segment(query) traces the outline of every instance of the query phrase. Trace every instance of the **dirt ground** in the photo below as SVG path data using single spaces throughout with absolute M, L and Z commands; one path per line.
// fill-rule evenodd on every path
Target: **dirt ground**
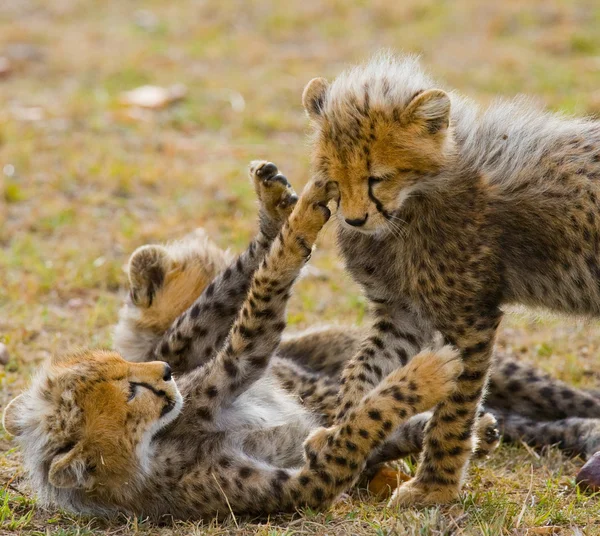
M 382 48 L 421 53 L 428 68 L 445 83 L 485 103 L 499 95 L 530 94 L 547 107 L 572 114 L 600 113 L 600 4 L 595 0 L 504 0 L 500 2 L 411 0 L 399 2 L 338 0 L 290 2 L 247 0 L 180 0 L 176 1 L 4 0 L 0 1 L 0 337 L 11 357 L 0 369 L 0 409 L 26 385 L 34 366 L 52 354 L 83 346 L 108 346 L 125 287 L 123 265 L 137 245 L 174 239 L 200 225 L 221 244 L 239 251 L 253 234 L 255 210 L 252 190 L 244 174 L 248 162 L 255 158 L 273 159 L 299 189 L 308 177 L 307 124 L 299 99 L 305 83 L 314 76 L 331 76 Z M 504 446 L 490 459 L 472 466 L 461 501 L 448 507 L 394 511 L 364 492 L 355 492 L 324 513 L 306 512 L 260 520 L 230 519 L 223 523 L 174 523 L 159 527 L 134 518 L 107 521 L 79 517 L 38 505 L 23 476 L 18 448 L 0 431 L 0 534 L 120 535 L 255 534 L 263 535 L 322 534 L 600 534 L 600 507 L 597 498 L 577 493 L 573 478 L 583 461 L 569 459 L 554 448 L 540 454 L 522 446 Z M 499 343 L 562 379 L 583 386 L 599 386 L 599 324 L 511 314 L 504 322 Z M 288 314 L 291 328 L 303 328 L 321 322 L 362 323 L 366 304 L 357 289 L 343 273 L 330 228 L 322 236 L 311 274 L 299 283 Z M 187 95 L 183 101 L 155 112 L 122 105 L 120 93 L 145 84 L 187 86 Z

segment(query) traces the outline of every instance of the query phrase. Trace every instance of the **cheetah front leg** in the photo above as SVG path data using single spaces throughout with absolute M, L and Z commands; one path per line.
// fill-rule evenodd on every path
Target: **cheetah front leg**
M 458 497 L 468 462 L 473 452 L 474 444 L 473 432 L 476 425 L 481 400 L 484 392 L 491 363 L 496 330 L 502 315 L 499 311 L 471 323 L 472 329 L 456 332 L 449 328 L 442 331 L 445 339 L 459 348 L 465 371 L 459 376 L 455 391 L 438 404 L 426 427 L 424 446 L 415 478 L 399 487 L 390 501 L 391 506 L 421 505 L 446 503 L 454 500 Z M 468 323 L 456 318 L 450 326 L 463 326 Z
M 168 362 L 175 372 L 180 373 L 194 368 L 214 356 L 224 341 L 239 309 L 248 292 L 252 276 L 269 249 L 271 245 L 296 203 L 298 198 L 286 177 L 280 174 L 275 164 L 264 161 L 255 161 L 250 164 L 249 175 L 259 201 L 259 231 L 246 250 L 211 282 L 193 304 L 175 320 L 171 327 L 158 342 L 146 360 L 160 360 Z M 162 249 L 158 246 L 146 246 L 142 252 L 146 255 L 159 254 Z
M 336 195 L 335 187 L 332 183 L 316 182 L 308 185 L 287 221 L 275 240 L 269 252 L 255 272 L 246 301 L 242 307 L 223 347 L 213 359 L 203 367 L 185 376 L 181 381 L 191 383 L 188 387 L 182 386 L 193 402 L 188 405 L 188 410 L 202 416 L 208 427 L 222 406 L 230 402 L 261 376 L 268 365 L 281 339 L 281 333 L 285 327 L 285 312 L 292 286 L 310 255 L 318 233 L 329 218 L 330 212 L 326 205 L 330 199 Z

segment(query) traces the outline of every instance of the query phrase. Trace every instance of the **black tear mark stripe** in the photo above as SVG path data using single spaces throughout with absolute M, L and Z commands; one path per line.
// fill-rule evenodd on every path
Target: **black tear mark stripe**
M 154 394 L 160 397 L 166 398 L 167 396 L 165 391 L 156 389 L 156 388 L 145 382 L 130 382 L 130 384 L 146 388 L 153 392 Z
M 374 195 L 373 190 L 373 186 L 378 180 L 370 177 L 368 181 L 368 194 L 369 198 L 374 204 L 379 213 L 383 215 L 388 220 L 392 218 L 392 216 L 383 206 L 380 200 Z

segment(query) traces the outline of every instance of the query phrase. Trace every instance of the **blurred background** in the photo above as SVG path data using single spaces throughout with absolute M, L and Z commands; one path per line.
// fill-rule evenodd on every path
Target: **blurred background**
M 600 3 L 596 0 L 504 0 L 495 2 L 470 0 L 277 1 L 227 0 L 126 1 L 120 0 L 0 0 L 0 391 L 0 408 L 24 386 L 34 365 L 51 354 L 82 346 L 108 346 L 126 284 L 123 269 L 129 254 L 140 244 L 175 239 L 201 225 L 221 245 L 240 251 L 255 231 L 254 193 L 246 177 L 247 162 L 258 157 L 273 160 L 299 190 L 308 177 L 307 121 L 300 103 L 303 86 L 314 76 L 335 77 L 341 70 L 383 48 L 421 54 L 425 66 L 447 87 L 453 87 L 484 104 L 496 97 L 527 93 L 551 109 L 578 114 L 600 114 Z M 523 448 L 496 458 L 474 479 L 475 488 L 487 479 L 496 495 L 478 497 L 469 508 L 483 512 L 489 499 L 491 524 L 498 517 L 499 531 L 514 530 L 528 485 L 530 465 L 549 495 L 528 523 L 567 525 L 591 517 L 590 505 L 562 495 L 562 475 L 574 474 L 575 467 L 558 453 L 541 461 Z M 544 357 L 540 365 L 560 378 L 585 386 L 598 385 L 600 331 L 595 324 L 516 316 L 505 321 L 499 344 L 529 360 Z M 318 322 L 363 322 L 366 303 L 344 273 L 335 252 L 333 229 L 323 235 L 320 249 L 291 303 L 289 319 L 292 328 L 303 328 Z M 0 487 L 20 475 L 19 454 L 11 451 L 8 439 L 0 432 Z M 7 519 L 27 515 L 36 508 L 12 495 Z M 36 509 L 34 519 L 16 528 L 31 530 L 47 521 Z M 514 463 L 528 467 L 524 477 L 514 470 Z

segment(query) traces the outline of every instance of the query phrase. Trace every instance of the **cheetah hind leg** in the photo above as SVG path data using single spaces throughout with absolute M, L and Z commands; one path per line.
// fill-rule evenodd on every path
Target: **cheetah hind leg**
M 146 308 L 150 307 L 153 303 L 156 293 L 162 286 L 164 282 L 166 274 L 173 268 L 173 262 L 166 248 L 160 245 L 145 245 L 138 248 L 132 255 L 129 261 L 128 268 L 128 274 L 130 285 L 130 294 L 133 304 L 139 307 Z
M 354 483 L 364 468 L 368 457 L 390 436 L 397 427 L 415 414 L 429 409 L 453 391 L 463 366 L 455 349 L 447 346 L 436 351 L 423 351 L 412 359 L 409 364 L 393 371 L 351 411 L 332 427 L 315 429 L 303 443 L 308 467 L 299 474 L 300 478 L 308 477 L 308 472 L 318 471 L 320 484 L 328 484 L 330 489 L 320 495 L 330 500 Z

